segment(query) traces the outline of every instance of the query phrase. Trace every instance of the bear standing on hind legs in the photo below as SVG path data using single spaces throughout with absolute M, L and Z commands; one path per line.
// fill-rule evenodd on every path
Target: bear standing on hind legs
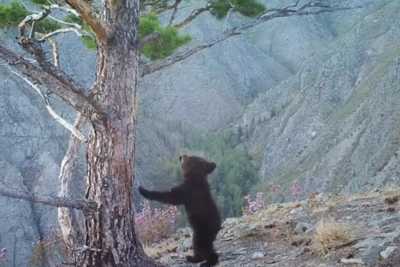
M 164 203 L 175 205 L 184 205 L 188 216 L 188 220 L 193 230 L 193 244 L 194 256 L 187 256 L 187 261 L 194 263 L 206 261 L 199 266 L 204 267 L 213 266 L 218 263 L 218 256 L 214 249 L 213 244 L 218 232 L 221 228 L 221 219 L 216 205 L 211 195 L 210 189 L 207 180 L 207 176 L 213 172 L 217 165 L 200 157 L 184 155 L 179 158 L 181 165 L 182 175 L 184 176 L 184 180 L 182 184 L 173 188 L 169 191 L 163 192 L 145 190 L 143 187 L 139 187 L 139 191 L 145 198 L 158 201 Z

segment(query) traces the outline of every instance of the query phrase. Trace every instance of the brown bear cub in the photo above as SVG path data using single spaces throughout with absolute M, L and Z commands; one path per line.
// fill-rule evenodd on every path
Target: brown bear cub
M 193 230 L 193 244 L 194 256 L 187 256 L 187 261 L 194 263 L 206 261 L 200 265 L 202 267 L 213 266 L 218 263 L 218 256 L 214 249 L 213 244 L 218 232 L 221 228 L 221 219 L 216 205 L 212 197 L 207 179 L 207 175 L 211 174 L 216 167 L 215 162 L 210 162 L 200 157 L 183 155 L 179 158 L 181 165 L 182 175 L 184 176 L 184 180 L 182 184 L 173 188 L 166 192 L 150 191 L 139 186 L 139 191 L 145 198 L 173 205 L 184 205 L 188 218 L 190 224 Z

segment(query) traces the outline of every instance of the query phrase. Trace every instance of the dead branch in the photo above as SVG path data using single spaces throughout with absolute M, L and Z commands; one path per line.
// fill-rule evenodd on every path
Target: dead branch
M 79 130 L 69 123 L 54 111 L 55 110 L 51 107 L 50 102 L 48 98 L 49 97 L 44 94 L 43 94 L 40 88 L 29 80 L 18 73 L 14 71 L 9 67 L 9 71 L 16 75 L 19 78 L 25 82 L 37 92 L 41 97 L 45 103 L 46 107 L 46 108 L 51 116 L 59 123 L 65 128 L 68 130 L 77 138 L 82 142 L 86 142 L 86 138 L 85 137 Z
M 59 50 L 58 46 L 57 41 L 51 38 L 48 38 L 48 41 L 52 48 L 53 61 L 53 65 L 56 67 L 59 67 Z
M 69 8 L 66 6 L 64 6 L 56 4 L 55 5 L 54 3 L 49 6 L 52 9 L 57 9 L 63 11 L 67 13 L 69 13 L 77 17 L 79 17 L 79 13 L 74 9 Z
M 23 193 L 5 189 L 0 187 L 0 195 L 6 197 L 17 199 L 24 200 L 36 203 L 39 203 L 55 207 L 65 207 L 82 210 L 88 211 L 97 209 L 97 205 L 94 201 L 78 200 L 73 200 L 64 198 L 56 197 L 41 196 L 37 196 L 27 193 Z
M 53 49 L 53 60 L 56 64 L 51 64 L 47 59 L 42 47 L 41 43 L 61 33 L 74 32 L 79 36 L 83 36 L 77 27 L 62 28 L 46 34 L 39 33 L 39 39 L 35 38 L 35 23 L 48 17 L 52 8 L 60 8 L 57 5 L 53 6 L 44 6 L 42 11 L 29 15 L 18 25 L 20 31 L 19 44 L 28 52 L 34 56 L 42 72 L 41 76 L 52 77 L 53 83 L 47 84 L 51 81 L 44 78 L 39 80 L 40 76 L 34 77 L 32 71 L 38 71 L 37 66 L 19 57 L 11 51 L 2 46 L 4 59 L 11 65 L 14 65 L 19 72 L 18 76 L 26 81 L 27 76 L 33 83 L 27 82 L 33 87 L 43 86 L 60 97 L 69 104 L 73 106 L 77 111 L 87 116 L 96 115 L 94 106 L 84 94 L 84 89 L 79 86 L 63 72 L 58 67 L 58 54 L 56 42 L 50 42 Z M 82 140 L 83 135 L 79 134 L 73 127 L 58 115 L 51 107 L 47 98 L 42 95 L 49 112 L 56 120 Z M 26 30 L 29 24 L 32 28 L 28 37 L 26 34 Z M 66 12 L 74 13 L 67 8 Z M 19 68 L 17 67 L 22 65 L 26 68 Z M 86 111 L 81 109 L 85 106 Z M 26 67 L 30 67 L 28 72 Z M 37 92 L 42 92 L 38 88 Z M 15 60 L 10 61 L 11 57 Z M 0 51 L 0 58 L 2 57 Z M 54 82 L 58 83 L 56 86 Z M 19 64 L 23 62 L 24 64 Z
M 50 15 L 48 15 L 48 18 L 60 24 L 65 25 L 69 27 L 73 27 L 80 31 L 85 32 L 83 31 L 82 30 L 82 26 L 76 23 L 71 22 L 67 22 L 63 20 L 62 20 Z
M 4 46 L 0 45 L 0 58 L 5 61 L 22 75 L 31 81 L 32 83 L 46 88 L 50 91 L 58 96 L 77 111 L 94 120 L 101 120 L 103 115 L 98 109 L 84 93 L 84 89 L 71 80 L 66 74 L 47 61 L 39 63 L 40 67 L 32 63 L 26 59 L 19 56 Z M 39 55 L 36 57 L 40 60 L 43 55 Z
M 299 0 L 295 4 L 279 9 L 269 9 L 265 12 L 253 20 L 225 31 L 219 36 L 213 40 L 176 53 L 164 59 L 143 65 L 141 71 L 141 76 L 147 75 L 184 60 L 197 53 L 207 48 L 209 48 L 230 38 L 241 34 L 249 29 L 266 22 L 277 18 L 299 16 L 318 15 L 324 13 L 330 13 L 361 8 L 361 6 L 350 7 L 332 6 L 324 4 L 319 1 L 310 1 L 299 7 Z
M 64 33 L 73 32 L 79 37 L 86 35 L 90 36 L 90 33 L 82 30 L 82 26 L 78 24 L 74 23 L 66 22 L 50 15 L 51 9 L 59 9 L 75 15 L 76 11 L 74 13 L 71 9 L 67 8 L 63 8 L 57 5 L 51 5 L 49 6 L 44 6 L 42 11 L 26 16 L 18 25 L 20 33 L 20 38 L 26 38 L 25 30 L 30 23 L 31 25 L 31 32 L 28 39 L 35 39 L 34 34 L 35 36 L 35 29 L 34 25 L 41 20 L 48 18 L 52 19 L 58 23 L 69 26 L 68 28 L 64 28 L 58 29 L 52 32 L 44 34 L 40 34 L 41 37 L 36 40 L 40 42 L 45 41 L 45 40 L 58 34 Z
M 58 34 L 62 33 L 73 32 L 80 37 L 82 36 L 82 33 L 78 30 L 74 28 L 62 28 L 57 30 L 56 30 L 45 34 L 41 37 L 37 39 L 39 42 L 42 42 L 51 37 L 53 37 Z
M 154 12 L 158 14 L 171 10 L 175 8 L 175 4 L 173 4 L 171 5 L 164 1 L 156 0 L 151 1 L 147 0 L 143 0 L 145 1 L 140 1 L 141 7 L 141 9 L 145 11 L 146 9 L 146 8 L 150 7 L 152 12 Z
M 50 15 L 51 9 L 59 9 L 72 14 L 77 13 L 71 9 L 67 8 L 63 8 L 57 5 L 51 5 L 49 6 L 44 6 L 42 11 L 34 13 L 25 17 L 18 25 L 20 34 L 20 38 L 27 38 L 25 33 L 26 29 L 29 24 L 31 25 L 31 31 L 28 38 L 31 39 L 35 39 L 35 24 L 41 20 L 48 18 L 52 19 L 58 23 L 68 26 L 68 28 L 64 28 L 58 29 L 52 32 L 44 34 L 38 33 L 41 37 L 37 39 L 40 43 L 44 41 L 51 37 L 53 37 L 58 34 L 64 33 L 73 32 L 79 37 L 85 35 L 89 35 L 91 34 L 83 30 L 82 31 L 82 26 L 76 23 L 66 22 Z
M 187 17 L 180 22 L 174 25 L 174 27 L 179 28 L 181 28 L 185 26 L 191 22 L 200 15 L 211 9 L 211 5 L 208 4 L 207 6 L 193 10 L 188 17 Z
M 34 33 L 35 33 L 34 29 L 35 23 L 36 23 L 42 20 L 47 17 L 50 13 L 50 11 L 51 11 L 49 7 L 44 7 L 40 12 L 36 13 L 34 13 L 25 17 L 19 24 L 18 26 L 19 30 L 19 35 L 22 36 L 26 36 L 25 31 L 27 27 L 28 24 L 31 23 L 31 31 L 29 35 L 29 38 L 34 38 Z
M 61 164 L 59 178 L 61 184 L 60 187 L 59 197 L 66 198 L 71 197 L 71 189 L 73 181 L 73 172 L 76 168 L 78 163 L 79 156 L 79 150 L 81 146 L 81 142 L 75 135 L 71 135 L 67 150 Z M 83 244 L 83 231 L 82 227 L 79 222 L 78 214 L 73 210 L 69 208 L 58 208 L 58 220 L 64 240 L 70 248 L 77 245 L 79 246 Z M 84 126 L 86 122 L 86 118 L 79 113 L 74 124 L 74 128 L 79 130 Z
M 171 26 L 172 25 L 178 11 L 178 8 L 180 4 L 183 1 L 181 0 L 175 0 L 175 2 L 173 6 L 173 10 L 170 17 L 169 21 L 168 26 Z
M 54 37 L 54 36 L 59 34 L 71 32 L 75 33 L 78 37 L 81 37 L 83 34 L 77 29 L 73 27 L 69 27 L 71 28 L 64 28 L 58 29 L 52 32 L 45 34 L 39 38 L 38 37 L 37 41 L 42 42 L 49 38 Z

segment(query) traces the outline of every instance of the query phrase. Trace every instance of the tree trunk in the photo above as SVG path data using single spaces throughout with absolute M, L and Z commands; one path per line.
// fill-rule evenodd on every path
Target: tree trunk
M 141 244 L 137 239 L 134 228 L 133 191 L 136 117 L 136 93 L 138 73 L 137 29 L 138 21 L 138 0 L 106 0 L 102 19 L 108 23 L 110 34 L 108 41 L 98 44 L 96 80 L 95 89 L 95 104 L 105 113 L 106 117 L 102 123 L 92 121 L 93 131 L 89 142 L 87 155 L 88 167 L 86 197 L 98 203 L 99 211 L 92 214 L 86 214 L 85 222 L 86 226 L 86 250 L 79 266 L 94 266 L 98 267 L 113 266 L 155 266 L 156 264 L 146 257 Z

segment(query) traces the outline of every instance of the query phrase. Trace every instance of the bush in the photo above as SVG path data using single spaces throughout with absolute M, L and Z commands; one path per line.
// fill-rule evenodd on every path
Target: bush
M 245 204 L 243 210 L 243 214 L 246 215 L 250 215 L 256 213 L 256 212 L 265 208 L 265 205 L 264 194 L 261 192 L 256 193 L 256 194 L 254 199 L 252 199 L 250 195 L 248 195 L 244 197 L 245 201 Z
M 354 234 L 350 225 L 342 223 L 337 222 L 332 219 L 326 220 L 328 219 L 323 219 L 317 224 L 313 240 L 313 244 L 314 250 L 323 255 L 327 254 L 331 250 L 335 249 L 354 240 Z
M 175 231 L 177 222 L 178 211 L 177 207 L 173 206 L 169 206 L 165 208 L 151 208 L 148 200 L 144 200 L 142 210 L 135 215 L 135 228 L 138 235 L 141 240 L 144 244 L 150 244 L 161 240 L 162 239 L 167 237 Z
M 31 257 L 29 266 L 35 267 L 39 267 L 44 266 L 49 262 L 55 262 L 59 263 L 63 262 L 67 255 L 67 248 L 65 244 L 61 235 L 57 229 L 52 229 L 44 238 L 36 242 L 33 248 L 32 257 Z
M 1 248 L 0 251 L 0 263 L 6 260 L 7 256 L 7 252 L 6 248 Z
M 303 193 L 303 188 L 299 181 L 298 180 L 294 180 L 290 187 L 290 192 L 292 196 L 293 200 L 297 201 L 298 200 L 300 199 Z

